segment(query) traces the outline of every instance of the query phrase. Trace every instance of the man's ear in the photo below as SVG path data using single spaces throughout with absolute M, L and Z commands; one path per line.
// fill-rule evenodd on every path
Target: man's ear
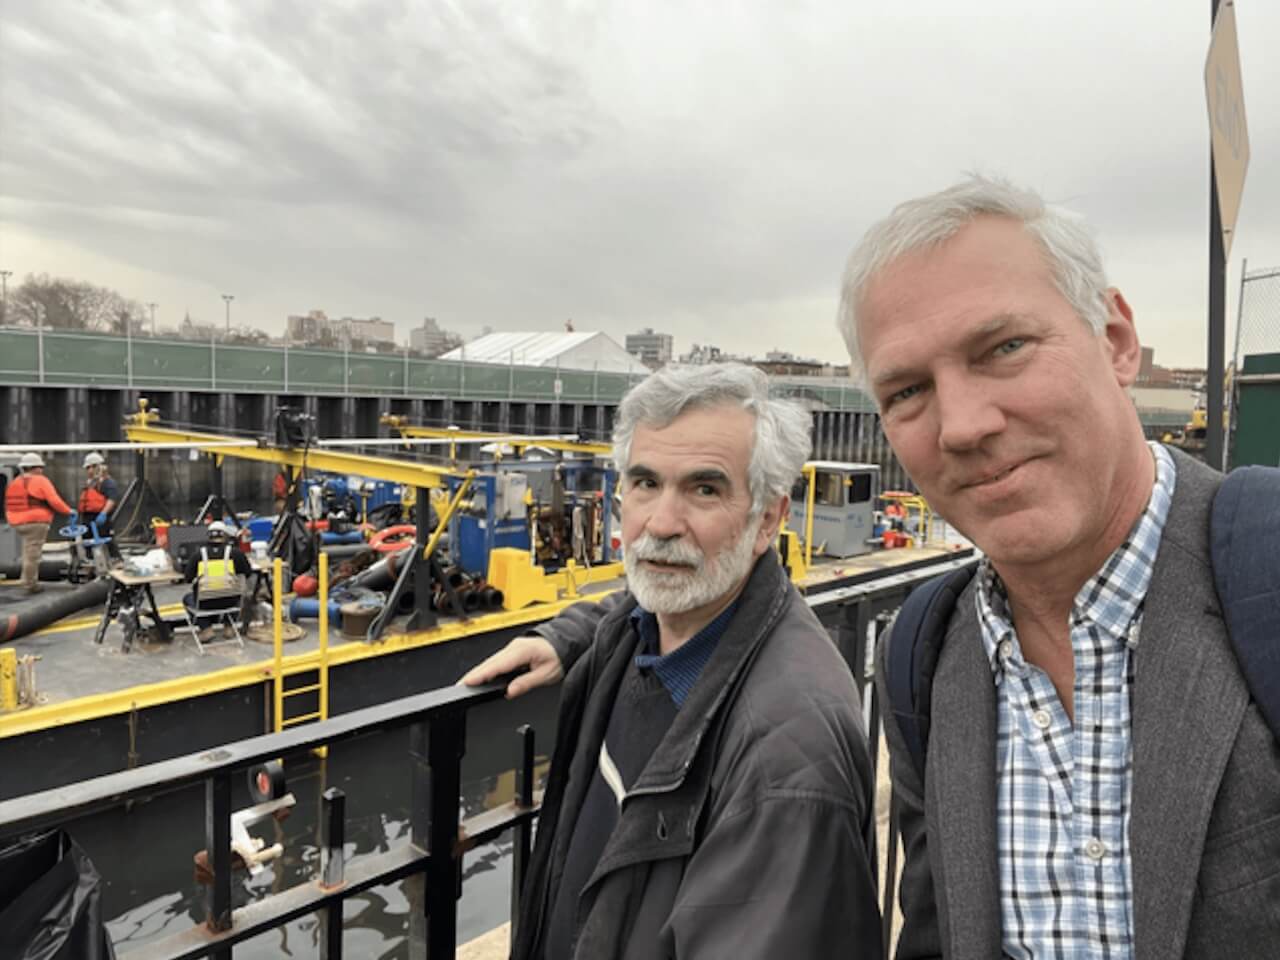
M 1108 317 L 1104 334 L 1112 368 L 1119 383 L 1124 387 L 1131 386 L 1136 380 L 1141 367 L 1142 348 L 1135 326 L 1132 309 L 1117 288 L 1111 287 L 1106 294 Z
M 790 497 L 784 494 L 767 506 L 762 513 L 753 548 L 754 555 L 759 557 L 769 548 L 777 537 L 782 519 L 789 514 L 790 504 Z

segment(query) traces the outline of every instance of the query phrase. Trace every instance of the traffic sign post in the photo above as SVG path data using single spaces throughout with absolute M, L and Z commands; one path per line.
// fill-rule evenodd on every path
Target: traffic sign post
M 1217 469 L 1223 469 L 1226 463 L 1223 430 L 1223 397 L 1225 318 L 1226 262 L 1234 236 L 1249 157 L 1249 148 L 1238 47 L 1234 0 L 1211 0 L 1212 37 L 1205 65 L 1206 94 L 1211 134 L 1210 191 L 1208 350 L 1206 377 L 1206 463 Z

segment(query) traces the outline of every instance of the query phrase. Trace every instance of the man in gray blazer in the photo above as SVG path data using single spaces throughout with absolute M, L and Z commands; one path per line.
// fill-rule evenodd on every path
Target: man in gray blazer
M 1280 748 L 1249 696 L 1229 643 L 1210 568 L 1208 511 L 1221 476 L 1182 454 L 1146 442 L 1127 388 L 1137 376 L 1141 350 L 1131 310 L 1119 291 L 1108 285 L 1094 241 L 1079 220 L 1004 182 L 974 177 L 947 190 L 902 204 L 869 231 L 849 259 L 839 321 L 855 365 L 863 367 L 893 450 L 931 505 L 981 548 L 986 557 L 951 618 L 933 682 L 930 733 L 923 784 L 889 710 L 885 719 L 906 855 L 900 891 L 904 922 L 897 955 L 904 958 L 1211 958 L 1280 957 Z

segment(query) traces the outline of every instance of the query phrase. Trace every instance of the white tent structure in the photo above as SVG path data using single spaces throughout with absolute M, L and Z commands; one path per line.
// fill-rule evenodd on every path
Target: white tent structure
M 605 333 L 585 332 L 541 332 L 492 333 L 478 338 L 444 354 L 440 359 L 492 364 L 549 367 L 564 369 L 623 373 L 646 374 L 650 371 L 643 363 Z

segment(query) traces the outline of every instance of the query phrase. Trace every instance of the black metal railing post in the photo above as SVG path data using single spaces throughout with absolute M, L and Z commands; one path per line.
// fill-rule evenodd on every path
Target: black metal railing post
M 216 933 L 230 929 L 232 923 L 231 778 L 230 771 L 220 771 L 205 779 L 205 837 L 208 862 L 212 877 L 206 891 L 206 923 L 210 931 Z M 212 952 L 213 960 L 231 960 L 232 951 L 230 947 Z
M 457 849 L 459 836 L 461 785 L 461 761 L 465 752 L 466 716 L 465 711 L 450 711 L 432 718 L 428 728 L 428 760 L 430 768 L 430 799 L 428 837 L 429 859 L 426 874 L 425 912 L 427 921 L 427 949 L 430 960 L 453 960 L 456 951 L 457 919 L 456 913 L 461 884 L 461 856 Z
M 307 915 L 323 914 L 320 939 L 323 960 L 340 960 L 343 953 L 342 911 L 346 898 L 404 879 L 410 899 L 409 956 L 415 960 L 448 960 L 456 955 L 457 917 L 464 851 L 494 842 L 512 828 L 519 829 L 516 858 L 527 862 L 531 824 L 537 813 L 532 730 L 520 730 L 524 748 L 517 799 L 462 818 L 461 762 L 465 752 L 467 710 L 502 698 L 505 684 L 496 683 L 473 689 L 455 685 L 356 710 L 320 722 L 226 744 L 216 748 L 0 802 L 0 839 L 56 826 L 137 800 L 201 784 L 205 795 L 205 851 L 196 855 L 197 872 L 206 889 L 206 923 L 200 928 L 183 930 L 128 949 L 131 960 L 231 960 L 234 947 Z M 232 776 L 282 757 L 302 756 L 320 746 L 407 728 L 410 734 L 409 757 L 412 773 L 412 843 L 345 862 L 345 796 L 336 788 L 323 792 L 319 876 L 267 895 L 233 911 Z M 514 882 L 519 884 L 526 867 L 517 863 Z
M 319 885 L 329 891 L 340 887 L 345 883 L 345 793 L 334 786 L 322 793 L 322 829 Z M 323 960 L 343 960 L 343 898 L 339 897 L 326 906 L 320 932 L 320 955 Z
M 519 823 L 514 829 L 510 916 L 510 943 L 515 944 L 519 926 L 520 904 L 530 857 L 533 823 L 527 820 Z M 532 725 L 524 724 L 516 730 L 521 742 L 521 761 L 516 773 L 515 800 L 524 810 L 533 807 L 534 789 L 535 734 Z

